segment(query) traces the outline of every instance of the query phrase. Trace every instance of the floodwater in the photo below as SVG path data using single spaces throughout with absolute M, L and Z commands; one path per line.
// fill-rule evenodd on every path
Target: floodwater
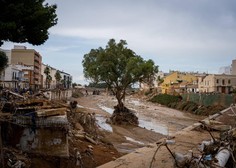
M 168 126 L 167 126 L 163 124 L 159 123 L 153 119 L 149 118 L 139 117 L 139 127 L 140 127 L 156 132 L 164 135 L 168 135 L 169 134 L 168 130 Z
M 145 128 L 152 131 L 165 135 L 168 135 L 168 126 L 165 125 L 161 123 L 156 121 L 156 120 L 144 117 L 140 115 L 139 118 L 139 126 L 143 128 Z M 101 116 L 97 119 L 100 127 L 105 129 L 106 131 L 108 126 L 109 125 L 111 127 L 109 124 L 107 124 L 104 117 L 103 117 L 104 119 L 103 120 Z M 114 109 L 107 107 L 103 105 L 99 105 L 100 108 L 104 111 L 110 114 L 112 114 L 114 110 Z M 133 101 L 131 102 L 137 105 L 140 105 L 140 102 L 138 101 Z
M 98 105 L 99 107 L 100 108 L 104 111 L 112 115 L 114 110 L 114 109 L 107 107 L 103 105 L 98 104 L 100 105 Z
M 96 116 L 96 122 L 100 128 L 110 132 L 113 132 L 113 130 L 111 126 L 109 125 L 111 124 L 106 123 L 106 118 L 100 115 L 96 115 L 95 118 Z
M 126 140 L 136 143 L 142 145 L 144 145 L 144 143 L 136 140 L 132 138 L 125 136 Z

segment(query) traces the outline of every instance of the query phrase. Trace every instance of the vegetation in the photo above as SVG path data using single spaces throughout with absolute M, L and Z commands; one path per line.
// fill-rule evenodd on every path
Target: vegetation
M 89 83 L 88 87 L 101 88 L 107 88 L 107 84 L 103 82 L 104 83 Z
M 126 47 L 127 43 L 123 40 L 121 40 L 117 44 L 114 39 L 110 39 L 105 49 L 100 47 L 97 49 L 92 49 L 89 53 L 84 55 L 84 58 L 82 63 L 84 68 L 84 73 L 85 77 L 95 83 L 105 83 L 114 95 L 115 95 L 118 102 L 117 109 L 122 111 L 124 108 L 123 101 L 122 101 L 125 97 L 125 93 L 127 88 L 128 88 L 133 84 L 137 82 L 143 82 L 150 83 L 154 79 L 154 75 L 158 72 L 158 67 L 153 64 L 155 63 L 151 60 L 146 61 L 140 56 L 130 49 Z
M 72 87 L 75 88 L 76 85 L 77 87 L 77 83 L 72 83 Z
M 72 78 L 68 78 L 66 82 L 66 88 L 69 88 L 71 86 L 72 82 Z
M 80 90 L 76 89 L 74 91 L 73 89 L 72 96 L 74 98 L 78 98 L 83 96 L 83 94 Z
M 44 68 L 44 73 L 46 76 L 46 88 L 50 88 L 50 85 L 52 78 L 50 74 L 50 69 L 47 65 L 45 69 Z
M 170 95 L 166 94 L 159 94 L 155 96 L 149 101 L 156 103 L 163 104 L 161 105 L 169 106 L 170 103 L 171 105 L 171 103 L 180 101 L 182 98 L 181 96 Z
M 179 96 L 164 94 L 161 94 L 154 96 L 150 101 L 164 105 L 171 108 L 192 113 L 197 115 L 201 115 L 205 116 L 214 114 L 224 109 L 225 107 L 221 105 L 217 104 L 219 105 L 212 104 L 208 106 L 204 105 L 199 105 L 199 104 L 195 102 L 182 100 L 182 98 L 183 97 Z
M 48 3 L 44 3 L 44 0 L 2 0 L 0 3 L 0 47 L 4 41 L 9 41 L 21 43 L 27 42 L 34 45 L 40 45 L 44 43 L 48 38 L 49 32 L 48 34 L 48 29 L 53 26 L 57 24 L 56 5 L 49 5 Z
M 60 83 L 61 79 L 62 78 L 59 70 L 57 70 L 55 74 L 56 84 L 57 88 Z
M 4 52 L 0 51 L 0 75 L 1 73 L 8 65 L 8 58 Z

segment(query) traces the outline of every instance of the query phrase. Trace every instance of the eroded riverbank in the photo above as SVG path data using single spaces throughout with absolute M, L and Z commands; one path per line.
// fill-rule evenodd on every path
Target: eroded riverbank
M 91 95 L 77 99 L 79 105 L 78 107 L 90 113 L 95 113 L 96 119 L 100 129 L 104 131 L 105 138 L 104 136 L 105 141 L 112 143 L 117 150 L 122 153 L 129 153 L 140 147 L 146 146 L 157 141 L 163 137 L 173 135 L 180 130 L 202 119 L 203 117 L 193 115 L 161 106 L 160 105 L 151 103 L 136 96 L 130 96 L 126 97 L 125 106 L 134 111 L 139 119 L 139 127 L 110 125 L 106 121 L 111 115 L 113 111 L 113 107 L 117 104 L 115 97 L 101 94 L 103 95 Z

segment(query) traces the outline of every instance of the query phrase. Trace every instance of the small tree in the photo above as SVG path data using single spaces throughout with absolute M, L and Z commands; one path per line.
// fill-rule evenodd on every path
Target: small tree
M 3 43 L 3 41 L 9 41 L 21 43 L 28 42 L 34 45 L 39 45 L 44 43 L 48 38 L 49 32 L 48 34 L 48 29 L 53 26 L 57 24 L 56 5 L 48 5 L 48 3 L 44 3 L 45 0 L 1 0 L 0 3 L 0 47 Z
M 77 83 L 72 83 L 72 87 L 75 88 L 76 85 L 77 87 Z
M 67 88 L 70 88 L 72 81 L 71 77 L 68 77 L 66 82 Z
M 61 83 L 64 89 L 66 87 L 65 84 L 65 79 L 63 79 L 62 78 Z
M 57 70 L 55 74 L 56 84 L 57 88 L 60 83 L 61 79 L 62 78 L 59 70 Z
M 50 88 L 50 84 L 52 80 L 52 78 L 50 74 L 50 69 L 47 65 L 45 69 L 44 68 L 44 73 L 46 76 L 46 88 Z
M 7 69 L 8 63 L 8 58 L 5 53 L 6 52 L 0 51 L 0 76 L 2 72 L 6 67 Z
M 105 49 L 101 48 L 96 49 L 92 49 L 89 53 L 84 55 L 84 58 L 82 63 L 84 68 L 84 77 L 96 83 L 99 82 L 105 82 L 108 87 L 114 94 L 118 102 L 117 108 L 120 112 L 124 110 L 123 100 L 125 96 L 126 89 L 136 82 L 149 82 L 154 79 L 154 75 L 158 72 L 158 67 L 154 65 L 154 61 L 150 60 L 145 61 L 144 59 L 139 56 L 135 54 L 135 52 L 125 46 L 127 45 L 126 41 L 122 40 L 117 44 L 114 39 L 110 39 Z

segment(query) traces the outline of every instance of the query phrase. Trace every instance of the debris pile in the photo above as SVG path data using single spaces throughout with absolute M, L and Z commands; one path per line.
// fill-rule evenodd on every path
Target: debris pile
M 53 101 L 49 101 L 41 91 L 33 95 L 28 93 L 20 94 L 4 89 L 6 90 L 1 90 L 0 113 L 0 118 L 1 130 L 0 134 L 1 144 L 1 155 L 5 156 L 0 160 L 1 166 L 8 165 L 8 167 L 30 167 L 31 163 L 32 156 L 38 155 L 41 157 L 45 155 L 60 158 L 69 156 L 68 149 L 68 144 L 67 140 L 68 130 L 69 123 L 68 122 L 66 112 L 68 107 L 60 101 L 55 102 Z M 50 149 L 54 148 L 54 150 Z
M 110 118 L 111 121 L 110 122 L 115 125 L 133 125 L 137 126 L 139 122 L 138 123 L 138 118 L 133 111 L 132 111 L 125 107 L 122 108 L 122 112 L 118 107 L 117 109 L 117 106 L 114 107 L 115 109 L 111 117 Z
M 195 129 L 202 129 L 206 130 L 209 134 L 211 138 L 210 140 L 205 140 L 198 144 L 197 151 L 190 150 L 186 153 L 176 152 L 172 152 L 168 146 L 177 143 L 172 139 L 176 137 L 171 137 L 171 139 L 165 139 L 160 142 L 157 142 L 157 148 L 155 152 L 151 162 L 149 168 L 151 168 L 155 159 L 155 157 L 160 147 L 164 145 L 171 155 L 173 159 L 174 163 L 173 167 L 182 168 L 235 168 L 236 166 L 236 128 L 229 127 L 217 121 L 209 120 L 209 122 L 201 122 L 200 128 Z M 214 131 L 219 131 L 219 137 L 214 137 L 212 133 Z M 216 126 L 217 123 L 217 128 Z
M 211 138 L 210 140 L 205 140 L 200 143 L 198 147 L 198 151 L 201 152 L 196 155 L 191 151 L 187 154 L 183 154 L 176 152 L 174 154 L 175 163 L 176 167 L 197 167 L 195 168 L 226 167 L 230 168 L 236 166 L 236 128 L 232 128 L 231 126 L 222 124 L 223 123 L 213 120 L 203 120 L 205 121 L 201 121 L 201 129 L 208 131 Z M 219 133 L 219 137 L 214 137 L 212 133 L 210 133 L 214 131 L 218 131 Z

